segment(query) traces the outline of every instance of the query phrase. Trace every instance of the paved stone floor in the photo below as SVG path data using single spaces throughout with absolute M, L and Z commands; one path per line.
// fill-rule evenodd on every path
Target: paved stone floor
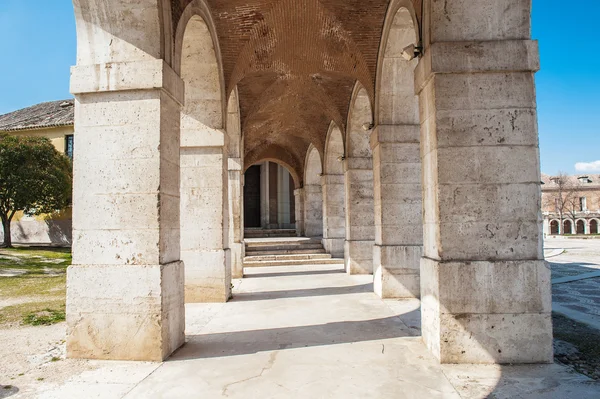
M 600 398 L 600 385 L 559 365 L 531 366 L 440 366 L 428 352 L 419 337 L 419 301 L 382 301 L 372 293 L 371 276 L 347 276 L 339 266 L 313 266 L 251 269 L 247 278 L 236 281 L 235 299 L 228 304 L 195 304 L 186 306 L 188 343 L 164 364 L 117 362 L 91 362 L 96 369 L 73 376 L 64 384 L 41 384 L 33 397 L 50 398 L 291 398 L 529 398 Z
M 565 249 L 564 253 L 548 258 L 552 269 L 553 291 L 553 309 L 579 321 L 600 329 L 600 239 L 547 239 L 545 245 L 547 250 L 558 249 Z

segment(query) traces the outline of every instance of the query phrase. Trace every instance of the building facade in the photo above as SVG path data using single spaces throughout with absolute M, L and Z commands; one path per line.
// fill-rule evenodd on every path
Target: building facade
M 599 227 L 600 221 L 600 175 L 593 175 L 557 176 L 542 175 L 542 208 L 544 219 L 544 232 L 545 236 L 568 235 L 596 235 L 600 233 Z
M 185 342 L 185 302 L 227 301 L 231 295 L 231 278 L 243 275 L 239 268 L 243 254 L 243 174 L 249 167 L 270 160 L 286 167 L 294 179 L 295 214 L 301 235 L 320 235 L 328 251 L 345 257 L 348 273 L 373 274 L 373 291 L 383 298 L 421 298 L 423 341 L 442 363 L 531 363 L 552 361 L 550 273 L 543 256 L 539 158 L 534 75 L 539 66 L 537 43 L 531 39 L 531 1 L 335 0 L 137 0 L 74 0 L 79 52 L 71 77 L 78 142 L 75 156 L 73 265 L 68 269 L 67 344 L 69 357 L 162 361 Z
M 74 146 L 74 99 L 46 102 L 0 116 L 0 133 L 5 133 L 13 135 L 20 135 L 44 137 L 48 138 L 59 152 L 73 158 Z M 29 216 L 18 213 L 12 221 L 12 236 L 14 244 L 65 246 L 70 246 L 72 239 L 72 209 L 68 208 L 49 215 Z M 2 239 L 4 232 L 0 230 L 0 239 Z

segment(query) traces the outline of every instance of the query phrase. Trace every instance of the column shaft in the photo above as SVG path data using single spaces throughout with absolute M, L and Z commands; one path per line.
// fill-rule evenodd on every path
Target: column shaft
M 345 214 L 344 175 L 331 175 L 323 175 L 322 179 L 323 201 L 323 244 L 326 251 L 336 258 L 344 258 L 345 232 Z
M 322 185 L 306 185 L 304 188 L 304 193 L 305 197 L 304 202 L 304 217 L 305 233 L 306 237 L 323 237 L 323 200 Z
M 75 96 L 78 150 L 75 155 L 74 166 L 73 264 L 67 272 L 67 354 L 72 358 L 161 361 L 184 343 L 184 300 L 183 296 L 184 268 L 180 259 L 179 190 L 179 112 L 183 98 L 183 81 L 161 60 L 73 67 L 71 89 Z M 135 77 L 123 82 L 121 76 Z
M 346 160 L 345 165 L 346 211 L 346 227 L 345 260 L 346 271 L 350 274 L 373 274 L 373 249 L 375 234 L 373 167 L 372 158 L 362 158 L 354 157 Z
M 550 271 L 543 259 L 540 177 L 534 75 L 538 65 L 536 44 L 528 40 L 436 43 L 428 49 L 417 70 L 416 87 L 420 94 L 425 236 L 421 269 L 422 289 L 423 337 L 429 348 L 443 363 L 523 363 L 550 362 L 552 358 Z M 519 8 L 510 12 L 524 13 L 528 20 L 527 10 Z
M 240 158 L 230 158 L 228 162 L 229 168 L 229 247 L 231 254 L 231 269 L 233 278 L 243 278 L 243 259 L 244 255 L 243 234 L 243 179 L 242 170 L 243 166 Z
M 383 298 L 418 298 L 420 294 L 419 267 L 422 250 L 423 235 L 422 230 L 422 215 L 421 170 L 419 154 L 419 127 L 415 125 L 379 125 L 372 134 L 371 143 L 373 151 L 374 175 L 375 240 L 373 259 L 374 269 L 374 288 L 376 293 Z
M 305 190 L 303 189 L 294 189 L 295 205 L 295 210 L 296 232 L 298 237 L 303 237 L 305 233 L 304 226 L 304 216 L 305 212 L 304 208 Z

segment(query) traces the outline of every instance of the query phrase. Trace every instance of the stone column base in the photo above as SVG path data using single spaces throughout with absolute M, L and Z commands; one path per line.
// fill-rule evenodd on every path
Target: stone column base
M 333 258 L 343 258 L 344 254 L 345 238 L 323 238 L 322 241 L 324 247 L 327 253 L 331 254 Z
M 181 256 L 185 264 L 185 303 L 218 303 L 227 302 L 231 297 L 231 280 L 232 276 L 231 267 L 231 251 L 227 248 L 226 250 L 206 251 L 182 251 Z
M 163 361 L 185 342 L 184 277 L 183 261 L 162 265 L 76 265 L 68 268 L 67 277 L 68 294 L 67 299 L 67 357 L 90 359 L 142 361 Z
M 232 278 L 238 279 L 239 278 L 243 278 L 243 262 L 245 247 L 243 243 L 233 243 L 230 248 L 231 256 L 231 262 Z
M 420 298 L 420 273 L 419 266 L 422 253 L 422 246 L 386 246 L 374 245 L 373 250 L 374 284 L 374 292 L 382 298 Z
M 523 261 L 504 261 L 442 262 L 424 258 L 421 263 L 422 291 L 422 335 L 427 346 L 442 363 L 506 364 L 511 363 L 548 363 L 553 362 L 550 270 L 543 260 Z
M 363 241 L 355 241 L 349 240 L 345 242 L 345 264 L 346 272 L 351 275 L 368 274 L 373 274 L 373 248 L 374 242 L 373 240 Z

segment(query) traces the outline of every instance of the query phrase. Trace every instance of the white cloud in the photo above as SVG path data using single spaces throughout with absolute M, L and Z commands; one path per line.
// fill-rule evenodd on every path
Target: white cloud
M 577 171 L 582 172 L 600 172 L 600 160 L 596 161 L 587 163 L 584 162 L 576 163 L 575 167 Z

